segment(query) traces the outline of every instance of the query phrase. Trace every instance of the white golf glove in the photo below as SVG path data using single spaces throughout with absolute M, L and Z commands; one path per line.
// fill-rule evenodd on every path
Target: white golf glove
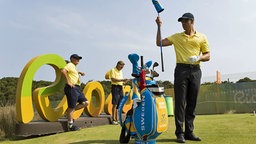
M 189 60 L 190 63 L 194 63 L 198 61 L 199 61 L 200 57 L 201 56 L 191 56 L 190 55 Z

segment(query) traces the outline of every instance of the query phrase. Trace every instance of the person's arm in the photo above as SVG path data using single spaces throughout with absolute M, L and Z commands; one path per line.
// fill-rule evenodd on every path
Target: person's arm
M 157 19 L 155 20 L 157 24 L 157 30 L 156 41 L 156 45 L 159 46 L 160 46 L 161 36 L 161 28 L 162 22 L 160 18 L 161 17 L 157 17 Z M 171 43 L 167 38 L 163 38 L 165 39 L 162 39 L 162 46 L 167 46 L 171 45 Z
M 126 82 L 127 80 L 128 79 L 123 79 L 111 78 L 111 81 L 114 82 Z
M 200 61 L 205 62 L 210 60 L 210 53 L 208 41 L 205 35 L 203 35 L 204 39 L 201 44 L 202 54 L 200 57 Z
M 61 71 L 66 80 L 67 84 L 71 87 L 75 86 L 69 81 L 67 73 L 67 70 L 63 68 Z
M 199 60 L 203 62 L 209 61 L 210 59 L 210 52 L 206 52 L 201 55 Z
M 79 75 L 84 76 L 86 74 L 84 72 L 80 72 L 79 70 L 78 74 L 81 74 Z

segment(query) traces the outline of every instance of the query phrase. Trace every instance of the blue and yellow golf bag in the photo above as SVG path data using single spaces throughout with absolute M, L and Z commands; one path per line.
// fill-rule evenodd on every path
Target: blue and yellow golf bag
M 154 71 L 154 67 L 159 65 L 156 63 L 153 64 L 153 70 L 149 71 L 149 68 L 152 64 L 152 60 L 143 65 L 143 58 L 141 55 L 141 66 L 139 69 L 138 64 L 139 56 L 136 54 L 130 54 L 128 57 L 131 62 L 133 66 L 132 76 L 135 78 L 132 81 L 132 87 L 130 93 L 132 93 L 133 106 L 127 113 L 124 122 L 122 119 L 122 109 L 128 98 L 130 94 L 126 94 L 121 101 L 119 107 L 118 111 L 120 120 L 120 124 L 122 128 L 119 140 L 121 144 L 122 143 L 128 143 L 131 138 L 135 138 L 135 144 L 152 144 L 156 143 L 156 138 L 163 132 L 167 130 L 168 126 L 168 116 L 165 99 L 164 98 L 164 88 L 158 86 L 157 82 L 153 78 L 159 75 Z

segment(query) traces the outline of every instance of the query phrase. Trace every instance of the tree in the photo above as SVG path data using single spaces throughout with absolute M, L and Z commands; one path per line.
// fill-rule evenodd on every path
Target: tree
M 172 88 L 175 86 L 169 81 L 163 81 L 159 80 L 158 82 L 157 80 L 158 85 L 165 88 L 165 89 Z
M 239 80 L 235 83 L 248 82 L 255 82 L 255 80 L 251 80 L 250 78 L 246 77 L 244 78 Z

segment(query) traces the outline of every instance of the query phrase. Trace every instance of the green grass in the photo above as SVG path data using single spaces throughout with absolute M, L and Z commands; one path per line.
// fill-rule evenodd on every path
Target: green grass
M 256 117 L 251 114 L 224 114 L 222 115 L 198 115 L 195 120 L 195 134 L 201 137 L 202 142 L 198 142 L 186 141 L 186 143 L 191 144 L 199 143 L 206 144 L 256 144 Z M 105 125 L 96 127 L 82 129 L 82 130 L 74 132 L 68 132 L 51 135 L 32 138 L 20 140 L 9 140 L 1 141 L 1 144 L 49 144 L 118 144 L 119 135 L 120 133 L 121 127 L 117 125 Z M 164 144 L 175 143 L 175 139 L 174 130 L 175 130 L 174 119 L 173 117 L 169 117 L 169 126 L 168 130 L 160 135 L 157 139 L 157 144 Z M 129 142 L 134 144 L 134 139 Z

